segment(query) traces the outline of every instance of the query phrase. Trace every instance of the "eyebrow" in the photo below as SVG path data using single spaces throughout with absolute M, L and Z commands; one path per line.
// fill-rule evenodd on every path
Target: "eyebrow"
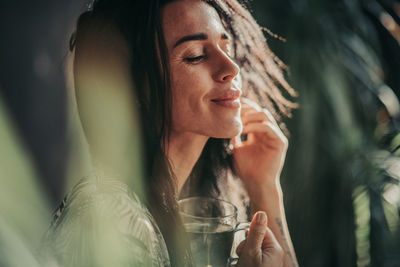
M 198 34 L 188 35 L 181 38 L 174 44 L 173 48 L 174 48 L 185 42 L 192 41 L 199 41 L 206 40 L 208 39 L 208 35 L 204 33 L 196 33 Z M 221 39 L 229 40 L 230 39 L 229 37 L 226 33 L 222 33 L 221 35 Z

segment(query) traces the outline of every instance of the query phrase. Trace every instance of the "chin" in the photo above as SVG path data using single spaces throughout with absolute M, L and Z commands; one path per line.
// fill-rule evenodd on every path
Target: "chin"
M 232 123 L 232 121 L 228 123 L 220 123 L 218 126 L 218 132 L 214 134 L 215 135 L 211 137 L 217 138 L 221 138 L 228 139 L 233 138 L 238 135 L 242 132 L 243 126 L 242 121 L 239 119 L 235 119 Z

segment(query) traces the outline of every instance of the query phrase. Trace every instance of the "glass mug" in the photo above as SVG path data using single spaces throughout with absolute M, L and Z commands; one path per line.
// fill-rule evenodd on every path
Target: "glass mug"
M 186 231 L 188 233 L 193 259 L 196 267 L 221 267 L 230 266 L 238 260 L 236 252 L 236 248 L 240 242 L 244 239 L 244 233 L 241 238 L 235 233 L 249 229 L 249 223 L 239 223 L 237 220 L 237 208 L 232 203 L 223 200 L 205 197 L 192 197 L 183 199 L 178 201 L 180 214 Z

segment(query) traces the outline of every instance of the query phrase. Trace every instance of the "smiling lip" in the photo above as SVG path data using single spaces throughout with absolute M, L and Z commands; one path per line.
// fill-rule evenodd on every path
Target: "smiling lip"
M 210 100 L 214 103 L 220 106 L 236 109 L 241 107 L 240 100 L 241 91 L 239 90 L 228 90 L 222 95 L 217 98 Z

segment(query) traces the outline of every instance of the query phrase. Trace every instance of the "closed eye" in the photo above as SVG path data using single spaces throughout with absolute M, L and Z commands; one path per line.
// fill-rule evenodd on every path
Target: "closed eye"
M 200 61 L 205 58 L 205 55 L 200 55 L 202 56 L 190 57 L 184 58 L 185 61 L 189 63 L 196 63 Z

